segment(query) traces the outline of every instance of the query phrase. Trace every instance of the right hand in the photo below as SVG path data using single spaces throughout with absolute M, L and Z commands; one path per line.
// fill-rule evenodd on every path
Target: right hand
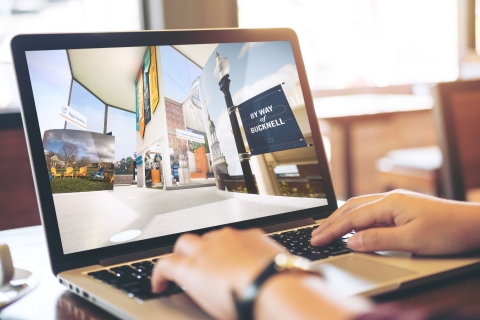
M 312 234 L 312 244 L 318 246 L 328 244 L 354 229 L 357 233 L 349 239 L 347 245 L 352 250 L 363 252 L 369 252 L 389 250 L 405 251 L 425 255 L 442 255 L 463 253 L 480 249 L 480 204 L 447 200 L 403 190 L 396 190 L 388 193 L 363 196 L 350 199 L 321 224 Z

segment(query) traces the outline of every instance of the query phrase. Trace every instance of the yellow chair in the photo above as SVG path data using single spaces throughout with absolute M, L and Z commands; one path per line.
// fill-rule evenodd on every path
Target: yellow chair
M 74 170 L 73 172 L 73 167 L 67 167 L 65 172 L 63 176 L 64 179 L 66 177 L 69 176 L 73 178 Z
M 110 179 L 110 183 L 113 183 L 114 179 L 114 175 L 113 173 Z
M 52 167 L 51 170 L 51 174 L 53 178 L 58 177 L 62 178 L 61 177 L 61 174 L 56 172 L 56 168 L 54 167 Z
M 76 177 L 81 176 L 86 177 L 87 172 L 87 168 L 85 167 L 81 167 L 79 171 L 76 173 Z

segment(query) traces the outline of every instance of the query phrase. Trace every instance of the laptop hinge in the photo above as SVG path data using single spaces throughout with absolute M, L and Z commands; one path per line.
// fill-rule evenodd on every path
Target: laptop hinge
M 99 260 L 99 264 L 103 266 L 108 266 L 116 264 L 119 264 L 132 261 L 144 259 L 161 255 L 171 253 L 173 250 L 173 246 L 172 245 L 136 252 L 107 258 Z
M 280 231 L 295 228 L 301 227 L 309 225 L 315 224 L 315 220 L 312 218 L 304 218 L 306 219 L 301 219 L 282 223 L 266 226 L 261 228 L 267 233 L 277 232 Z

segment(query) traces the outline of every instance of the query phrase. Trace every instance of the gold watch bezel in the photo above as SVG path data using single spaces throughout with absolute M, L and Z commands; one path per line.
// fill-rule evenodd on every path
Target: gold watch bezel
M 311 268 L 312 262 L 304 257 L 296 256 L 291 254 L 285 253 L 280 253 L 275 256 L 274 261 L 276 270 L 280 272 L 281 271 L 289 270 L 294 271 L 298 271 L 313 272 Z

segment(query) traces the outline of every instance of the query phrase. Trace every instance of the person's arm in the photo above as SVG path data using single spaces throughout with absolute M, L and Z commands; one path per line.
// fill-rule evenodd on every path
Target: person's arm
M 229 227 L 200 236 L 189 234 L 180 237 L 174 248 L 175 255 L 158 260 L 152 275 L 152 287 L 155 293 L 165 289 L 168 281 L 173 281 L 185 288 L 188 295 L 209 314 L 218 319 L 236 319 L 236 314 L 232 294 L 232 290 L 239 294 L 259 275 L 278 253 L 286 250 L 258 230 L 238 231 Z M 295 271 L 276 274 L 267 280 L 261 287 L 254 305 L 255 319 L 320 319 L 340 320 L 349 319 L 370 309 L 370 305 L 367 300 L 358 298 L 346 299 L 339 297 L 325 285 L 320 276 Z
M 255 304 L 254 319 L 312 319 L 319 320 L 324 319 L 339 320 L 352 319 L 361 313 L 369 311 L 371 307 L 370 303 L 366 300 L 361 298 L 350 298 L 346 299 L 339 296 L 330 288 L 326 287 L 322 279 L 317 276 L 301 273 L 275 275 L 271 280 L 267 281 L 260 291 Z
M 480 223 L 480 204 L 463 202 L 441 199 L 404 190 L 397 190 L 383 194 L 369 195 L 350 199 L 318 227 L 312 234 L 312 244 L 320 246 L 328 243 L 355 229 L 356 234 L 348 240 L 347 246 L 356 251 L 369 252 L 387 250 L 405 251 L 425 255 L 442 255 L 463 253 L 480 249 L 480 234 L 478 230 Z

